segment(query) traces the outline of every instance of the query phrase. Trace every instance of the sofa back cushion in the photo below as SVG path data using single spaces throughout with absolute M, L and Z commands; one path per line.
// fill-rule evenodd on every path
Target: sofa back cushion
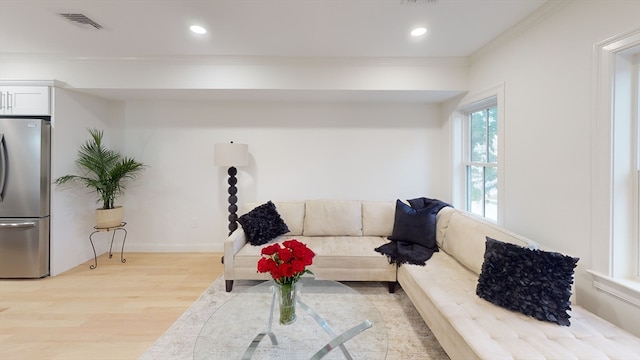
M 395 202 L 391 201 L 362 201 L 362 231 L 364 236 L 377 236 L 386 237 L 391 236 L 393 230 L 395 209 Z
M 515 234 L 495 224 L 489 222 L 479 217 L 463 211 L 455 210 L 450 216 L 448 224 L 444 233 L 442 244 L 442 249 L 453 257 L 462 264 L 477 274 L 481 273 L 486 245 L 485 246 L 487 236 L 500 241 L 534 249 L 540 248 L 538 244 L 521 236 Z
M 362 236 L 362 206 L 360 201 L 348 200 L 307 200 L 305 203 L 305 212 L 303 234 L 305 236 Z
M 278 211 L 282 218 L 289 228 L 289 232 L 284 235 L 299 236 L 303 234 L 304 219 L 305 213 L 305 202 L 301 201 L 293 201 L 291 202 L 277 202 L 275 203 L 277 211 Z

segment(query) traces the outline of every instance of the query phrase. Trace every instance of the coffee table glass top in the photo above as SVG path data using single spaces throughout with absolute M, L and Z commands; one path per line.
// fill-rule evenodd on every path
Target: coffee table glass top
M 303 277 L 299 284 L 298 304 L 296 309 L 297 319 L 294 324 L 282 326 L 278 322 L 279 313 L 277 299 L 274 309 L 271 330 L 275 340 L 268 335 L 270 313 L 273 296 L 272 287 L 274 281 L 268 281 L 239 292 L 213 313 L 201 330 L 196 341 L 194 352 L 194 360 L 215 359 L 242 359 L 246 357 L 253 342 L 263 337 L 259 343 L 254 343 L 249 358 L 258 360 L 267 359 L 292 360 L 311 359 L 324 349 L 321 359 L 386 359 L 388 338 L 385 326 L 380 313 L 363 295 L 347 286 L 335 281 L 316 280 L 311 277 Z M 342 348 L 338 346 L 340 341 L 346 339 Z

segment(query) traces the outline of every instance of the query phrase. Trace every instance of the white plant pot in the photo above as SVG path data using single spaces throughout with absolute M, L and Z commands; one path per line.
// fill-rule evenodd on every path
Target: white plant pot
M 124 208 L 121 206 L 117 206 L 112 209 L 96 209 L 96 228 L 106 228 L 117 227 L 122 223 L 124 215 Z

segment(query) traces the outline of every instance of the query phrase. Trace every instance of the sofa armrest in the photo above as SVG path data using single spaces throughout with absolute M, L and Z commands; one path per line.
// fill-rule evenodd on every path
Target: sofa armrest
M 247 239 L 246 235 L 241 227 L 240 227 L 231 234 L 228 237 L 224 242 L 224 275 L 225 279 L 230 280 L 234 280 L 234 274 L 233 270 L 234 266 L 234 258 L 236 253 L 247 243 Z

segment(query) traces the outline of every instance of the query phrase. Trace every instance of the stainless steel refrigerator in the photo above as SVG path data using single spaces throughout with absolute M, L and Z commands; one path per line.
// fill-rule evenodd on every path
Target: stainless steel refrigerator
M 48 276 L 50 272 L 50 193 L 51 185 L 50 164 L 51 132 L 50 117 L 16 117 L 0 116 L 0 278 L 38 278 Z

